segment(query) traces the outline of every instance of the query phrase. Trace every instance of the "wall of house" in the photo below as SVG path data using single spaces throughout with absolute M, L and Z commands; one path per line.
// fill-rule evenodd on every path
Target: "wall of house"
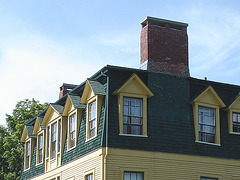
M 144 180 L 160 180 L 158 179 L 167 180 L 199 180 L 201 175 L 202 176 L 215 178 L 219 178 L 219 180 L 234 180 L 240 179 L 239 162 L 240 161 L 224 159 L 205 157 L 185 155 L 166 153 L 129 150 L 118 149 L 108 148 L 107 165 L 107 180 L 123 180 L 123 172 L 126 171 L 140 172 L 144 172 Z
M 102 163 L 103 155 L 102 157 L 103 152 L 102 149 L 98 149 L 90 154 L 85 155 L 79 158 L 77 158 L 70 162 L 62 166 L 48 172 L 40 175 L 33 178 L 30 180 L 49 180 L 58 177 L 63 180 L 85 180 L 85 175 L 90 174 L 88 173 L 93 173 L 95 179 L 102 179 Z

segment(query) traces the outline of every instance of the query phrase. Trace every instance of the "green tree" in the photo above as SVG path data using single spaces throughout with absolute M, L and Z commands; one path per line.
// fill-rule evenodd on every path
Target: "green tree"
M 7 171 L 8 167 L 8 164 L 6 160 L 3 155 L 4 153 L 4 147 L 3 149 L 4 142 L 4 138 L 8 136 L 9 136 L 9 134 L 7 130 L 4 126 L 0 125 L 0 148 L 1 146 L 0 151 L 0 179 L 4 179 L 4 175 Z
M 2 141 L 3 145 L 3 151 L 4 151 L 3 155 L 0 155 L 4 159 L 0 159 L 4 169 L 2 175 L 0 172 L 0 176 L 1 180 L 2 178 L 6 180 L 14 180 L 19 179 L 21 170 L 22 161 L 24 153 L 24 144 L 20 142 L 20 140 L 23 129 L 25 123 L 36 116 L 45 109 L 46 109 L 48 104 L 47 103 L 41 104 L 37 100 L 33 99 L 32 100 L 26 99 L 23 101 L 18 101 L 11 115 L 6 114 L 6 116 L 7 128 L 1 127 L 0 132 L 1 137 L 0 142 L 0 146 Z

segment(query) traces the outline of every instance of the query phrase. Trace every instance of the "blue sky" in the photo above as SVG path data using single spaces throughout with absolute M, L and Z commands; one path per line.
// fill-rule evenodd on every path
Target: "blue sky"
M 0 1 L 0 80 L 1 84 L 0 93 L 0 124 L 5 124 L 5 113 L 11 114 L 17 101 L 34 98 L 42 102 L 55 102 L 58 98 L 59 88 L 62 83 L 80 84 L 102 67 L 108 64 L 138 68 L 140 59 L 140 33 L 141 29 L 140 22 L 147 16 L 151 16 L 188 23 L 190 75 L 202 79 L 206 77 L 210 80 L 240 85 L 240 7 L 240 0 L 147 0 L 122 0 L 118 1 L 102 0 L 70 0 L 66 1 L 60 0 L 31 0 L 12 0 L 10 1 Z

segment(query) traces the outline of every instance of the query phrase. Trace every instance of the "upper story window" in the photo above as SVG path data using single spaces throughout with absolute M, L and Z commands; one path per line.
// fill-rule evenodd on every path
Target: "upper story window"
M 240 133 L 240 113 L 233 112 L 232 115 L 232 120 L 233 128 L 233 132 Z
M 85 176 L 85 180 L 93 180 L 94 178 L 93 177 L 93 173 L 89 174 Z
M 194 99 L 191 103 L 193 106 L 194 124 L 195 128 L 195 132 L 196 142 L 200 142 L 212 144 L 220 145 L 220 108 L 222 108 L 226 106 L 211 86 L 210 86 L 202 92 L 198 97 Z
M 206 177 L 200 177 L 200 180 L 218 180 L 218 178 L 214 178 Z
M 120 88 L 113 94 L 118 95 L 118 99 L 119 125 L 119 134 L 122 135 L 133 135 L 147 137 L 147 104 L 148 98 L 152 97 L 154 95 L 136 74 L 133 74 L 127 82 L 120 87 Z
M 124 178 L 122 179 L 127 180 L 144 180 L 144 173 L 142 172 L 124 172 Z
M 38 135 L 38 157 L 37 161 L 38 163 L 42 163 L 43 161 L 43 133 L 42 133 Z
M 227 111 L 228 117 L 228 122 L 229 132 L 233 134 L 238 134 L 239 136 L 240 132 L 240 93 L 231 104 L 228 108 L 224 109 Z
M 52 124 L 51 127 L 51 150 L 52 148 L 51 155 L 51 159 L 54 159 L 56 156 L 56 150 L 57 142 L 56 144 L 57 138 L 57 123 L 56 122 Z
M 30 160 L 31 146 L 31 142 L 30 144 L 31 140 L 30 140 L 26 142 L 25 145 L 25 170 L 30 168 Z
M 70 141 L 69 148 L 71 148 L 75 146 L 76 142 L 76 113 L 74 113 L 74 114 L 70 116 L 69 121 L 69 129 Z
M 86 82 L 82 96 L 80 102 L 82 104 L 86 104 L 86 141 L 88 141 L 97 137 L 99 120 L 100 120 L 100 116 L 102 109 L 102 105 L 103 99 L 106 94 L 106 92 L 105 88 L 101 83 L 96 80 L 91 80 L 89 78 Z
M 140 98 L 135 98 L 123 97 L 123 133 L 126 134 L 131 134 L 142 135 L 142 128 L 143 122 L 142 124 L 143 116 L 143 112 L 142 114 L 143 109 L 142 102 L 143 100 Z
M 215 112 L 216 110 L 212 108 L 209 108 L 200 106 L 198 107 L 199 119 L 198 117 L 199 123 L 199 141 L 213 143 L 215 143 L 216 129 L 216 119 Z
M 89 130 L 90 134 L 89 138 L 91 138 L 95 136 L 96 136 L 96 100 L 95 100 L 89 104 L 89 114 L 88 118 L 89 117 L 88 121 L 89 125 Z

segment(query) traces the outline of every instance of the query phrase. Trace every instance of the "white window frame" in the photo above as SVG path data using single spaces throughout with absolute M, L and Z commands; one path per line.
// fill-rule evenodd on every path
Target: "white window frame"
M 68 138 L 67 136 L 68 142 L 67 144 L 68 150 L 70 150 L 76 147 L 77 139 L 77 127 L 78 115 L 77 111 L 73 111 L 73 112 L 69 114 L 68 119 Z M 74 118 L 74 122 L 73 124 L 71 123 L 73 116 Z M 74 133 L 74 138 L 73 136 Z M 75 129 L 72 129 L 73 128 Z
M 25 157 L 24 166 L 24 170 L 26 170 L 30 169 L 31 159 L 31 139 L 30 139 L 26 141 L 25 146 Z M 29 147 L 28 149 L 28 145 L 29 143 Z
M 58 135 L 57 131 L 58 133 L 57 126 L 57 121 L 55 121 L 55 122 L 51 124 L 51 149 L 50 147 L 51 151 L 51 159 L 55 159 L 57 155 L 57 133 Z M 54 130 L 53 127 L 54 125 L 55 127 L 55 132 L 52 130 Z M 55 139 L 54 137 L 55 135 Z M 54 150 L 55 148 L 55 152 Z
M 89 131 L 89 139 L 94 138 L 96 135 L 96 123 L 97 115 L 96 117 L 97 113 L 96 111 L 97 105 L 96 100 L 92 101 L 92 102 L 88 104 L 88 110 L 89 108 L 88 115 Z
M 96 136 L 97 138 L 97 132 L 99 120 L 101 111 L 101 107 L 100 103 L 102 103 L 102 101 L 98 99 L 101 98 L 97 95 L 93 97 L 89 99 L 88 99 L 87 103 L 86 118 L 86 141 L 88 141 L 94 139 Z M 95 100 L 95 118 L 90 119 L 90 106 Z M 94 121 L 95 123 L 95 127 L 93 128 L 92 129 L 94 133 L 94 136 L 91 136 L 91 132 L 90 123 Z
M 124 96 L 123 99 L 123 134 L 138 135 L 143 135 L 143 98 L 128 97 Z M 136 133 L 133 132 L 133 127 L 138 128 L 136 127 L 140 127 L 140 129 L 136 131 L 138 132 Z M 134 118 L 139 119 L 139 122 L 137 123 L 135 122 L 134 124 Z M 136 103 L 138 99 L 140 102 L 139 106 L 138 107 Z M 136 110 L 140 110 L 139 116 L 136 112 Z M 125 130 L 124 126 L 127 126 L 127 129 Z M 127 102 L 128 104 L 126 105 L 125 103 Z M 133 113 L 132 111 L 134 110 L 135 112 Z M 135 102 L 132 104 L 130 103 Z
M 199 137 L 199 141 L 207 143 L 216 143 L 216 110 L 217 109 L 203 106 L 198 106 L 198 124 L 199 128 L 198 129 Z M 214 137 L 214 141 L 210 141 L 212 140 L 207 137 L 213 136 Z M 208 119 L 208 122 L 205 121 Z M 211 122 L 212 121 L 214 122 Z
M 42 164 L 44 159 L 44 132 L 40 132 L 37 136 L 37 155 L 36 158 L 37 156 L 36 162 L 37 160 L 37 165 L 40 164 Z M 40 149 L 39 145 L 40 147 L 40 136 L 42 136 L 42 145 L 41 149 Z M 42 157 L 40 160 L 40 152 L 41 150 Z
M 125 179 L 125 177 L 126 173 L 135 174 L 136 174 L 137 177 L 137 174 L 141 174 L 142 175 L 141 178 L 142 179 L 140 179 L 136 177 L 135 179 L 137 180 L 144 180 L 144 172 L 134 172 L 130 171 L 126 171 L 122 174 L 124 175 L 123 179 L 126 180 L 133 180 L 131 178 L 129 179 Z M 136 178 L 137 178 L 138 179 L 136 179 Z

